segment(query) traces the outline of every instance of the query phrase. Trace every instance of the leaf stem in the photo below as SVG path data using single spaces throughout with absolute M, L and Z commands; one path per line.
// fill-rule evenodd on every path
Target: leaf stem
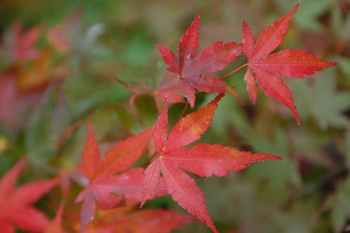
M 244 67 L 248 65 L 248 63 L 245 64 L 239 67 L 233 71 L 219 78 L 220 79 L 222 79 L 234 73 Z
M 179 117 L 178 121 L 182 118 L 186 111 L 189 105 L 188 101 L 186 101 L 186 104 L 182 112 Z

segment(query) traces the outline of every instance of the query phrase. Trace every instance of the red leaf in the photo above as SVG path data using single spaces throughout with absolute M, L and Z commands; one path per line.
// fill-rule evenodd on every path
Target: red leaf
M 248 60 L 248 70 L 243 79 L 247 82 L 247 90 L 252 103 L 256 102 L 258 91 L 258 84 L 266 95 L 273 98 L 287 107 L 291 109 L 297 122 L 300 123 L 300 119 L 292 97 L 292 94 L 288 87 L 284 84 L 282 79 L 274 74 L 286 77 L 305 78 L 305 75 L 310 75 L 326 67 L 330 67 L 336 65 L 336 63 L 330 62 L 325 62 L 311 54 L 307 54 L 307 51 L 299 49 L 295 50 L 288 49 L 269 55 L 268 54 L 277 48 L 283 41 L 289 27 L 289 24 L 300 3 L 298 3 L 287 15 L 274 22 L 259 34 L 258 38 L 254 47 L 254 39 L 251 30 L 245 22 L 243 24 L 243 51 L 246 55 Z
M 109 150 L 106 153 L 100 163 L 97 170 L 96 176 L 103 176 L 112 175 L 116 173 L 121 172 L 129 168 L 138 160 L 145 150 L 149 142 L 149 140 L 153 132 L 153 125 L 150 128 L 142 132 L 137 135 L 134 135 L 124 140 L 120 141 L 114 146 Z
M 200 176 L 209 177 L 213 175 L 222 176 L 226 175 L 230 172 L 234 172 L 243 169 L 249 164 L 266 159 L 282 159 L 276 155 L 247 152 L 240 152 L 234 148 L 225 147 L 221 145 L 202 144 L 182 150 L 182 148 L 193 142 L 197 141 L 210 125 L 219 101 L 224 96 L 221 94 L 204 107 L 188 115 L 175 124 L 169 136 L 167 129 L 168 119 L 166 105 L 156 123 L 153 138 L 158 154 L 156 158 L 148 167 L 145 171 L 145 176 L 143 182 L 143 190 L 142 205 L 150 198 L 160 185 L 161 178 L 164 178 L 167 190 L 174 200 L 178 202 L 181 207 L 188 210 L 188 212 L 196 216 L 215 232 L 217 232 L 209 215 L 205 203 L 205 198 L 203 194 L 192 178 L 179 169 L 181 168 Z
M 172 161 L 173 165 L 184 169 L 199 176 L 203 177 L 211 177 L 212 175 L 221 176 L 226 176 L 230 172 L 235 172 L 243 169 L 247 167 L 246 165 L 251 164 L 255 162 L 259 162 L 265 159 L 280 159 L 278 156 L 270 154 L 246 152 L 241 152 L 236 149 L 237 148 L 225 147 L 222 145 L 217 144 L 213 145 L 207 144 L 202 144 L 195 146 L 179 151 L 170 152 L 163 161 Z
M 54 219 L 51 221 L 49 225 L 44 232 L 45 233 L 63 233 L 65 232 L 62 227 L 62 222 L 63 206 L 64 208 L 63 204 L 61 204 L 58 209 Z
M 168 210 L 155 210 L 151 209 L 145 210 L 140 210 L 134 211 L 130 214 L 130 203 L 128 203 L 128 207 L 120 208 L 108 211 L 99 212 L 99 217 L 86 231 L 86 233 L 105 232 L 123 233 L 127 232 L 138 233 L 164 233 L 171 232 L 175 229 L 189 222 L 198 221 L 198 219 L 194 217 L 189 215 Z
M 11 232 L 15 232 L 13 225 L 24 231 L 42 232 L 48 227 L 49 223 L 44 214 L 31 206 L 32 204 L 36 202 L 50 189 L 58 183 L 58 179 L 42 181 L 37 181 L 14 188 L 14 184 L 18 177 L 20 172 L 25 164 L 23 159 L 18 161 L 14 167 L 3 176 L 0 182 L 0 204 L 1 208 L 0 215 L 0 227 L 4 233 Z
M 93 131 L 90 122 L 88 136 L 83 153 L 83 163 L 79 165 L 81 171 L 89 181 L 89 185 L 79 194 L 75 202 L 83 202 L 81 210 L 81 217 L 82 227 L 81 231 L 84 231 L 87 226 L 94 218 L 96 207 L 103 210 L 114 208 L 123 205 L 126 199 L 141 201 L 142 197 L 142 181 L 144 177 L 144 168 L 133 169 L 120 175 L 113 174 L 124 171 L 132 166 L 144 152 L 147 146 L 153 130 L 153 126 L 137 135 L 132 136 L 122 141 L 120 141 L 107 152 L 99 164 L 99 151 L 93 135 Z M 166 194 L 166 188 L 163 180 L 157 190 L 150 198 L 157 196 L 162 196 Z
M 96 144 L 91 123 L 89 121 L 88 126 L 88 137 L 83 151 L 82 160 L 83 163 L 79 164 L 79 167 L 81 171 L 84 175 L 89 181 L 92 181 L 95 176 L 95 175 L 100 158 L 100 155 L 97 143 Z
M 178 168 L 174 164 L 172 160 L 163 160 L 161 170 L 169 193 L 176 202 L 178 202 L 181 207 L 185 209 L 190 213 L 196 216 L 215 232 L 217 232 L 212 220 L 208 214 L 207 208 L 204 202 L 205 198 L 203 194 L 193 179 Z
M 8 57 L 12 59 L 13 62 L 21 62 L 25 60 L 36 58 L 40 54 L 40 50 L 36 49 L 35 46 L 40 34 L 40 26 L 35 26 L 27 30 L 23 30 L 23 25 L 17 21 L 12 24 L 10 29 L 6 32 L 3 40 L 3 44 L 0 49 L 4 51 Z
M 212 78 L 209 74 L 222 70 L 232 61 L 241 54 L 241 49 L 242 45 L 231 42 L 224 44 L 221 42 L 217 42 L 204 49 L 197 57 L 197 50 L 199 45 L 198 38 L 198 29 L 200 14 L 195 17 L 194 21 L 190 27 L 182 37 L 178 47 L 178 57 L 176 57 L 175 53 L 162 46 L 157 45 L 157 47 L 162 54 L 164 60 L 169 66 L 166 70 L 179 74 L 180 78 L 179 83 L 179 88 L 180 88 L 192 107 L 194 106 L 195 96 L 195 89 L 209 93 L 229 93 L 239 98 L 237 94 L 228 86 L 223 81 Z

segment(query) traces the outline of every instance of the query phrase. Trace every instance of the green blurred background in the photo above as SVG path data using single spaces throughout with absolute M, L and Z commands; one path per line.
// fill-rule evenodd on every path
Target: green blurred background
M 196 14 L 201 12 L 200 37 L 200 49 L 218 41 L 241 43 L 243 19 L 249 24 L 255 36 L 268 25 L 290 11 L 299 0 L 191 0 L 127 0 L 63 0 L 59 1 L 47 0 L 24 1 L 18 0 L 1 0 L 0 7 L 0 175 L 4 174 L 19 158 L 25 156 L 30 161 L 23 182 L 53 176 L 62 170 L 70 172 L 76 170 L 86 138 L 86 122 L 91 120 L 101 150 L 105 151 L 115 142 L 141 130 L 154 123 L 158 114 L 153 99 L 145 94 L 137 97 L 133 105 L 128 104 L 132 94 L 113 78 L 152 85 L 164 74 L 166 66 L 154 45 L 158 44 L 175 50 L 181 36 L 189 26 Z M 285 159 L 281 161 L 267 161 L 253 165 L 243 171 L 219 178 L 195 178 L 207 198 L 208 210 L 220 232 L 297 232 L 350 232 L 350 180 L 348 176 L 350 165 L 350 1 L 324 0 L 303 0 L 294 17 L 284 43 L 280 48 L 304 49 L 327 61 L 337 62 L 338 66 L 321 71 L 303 80 L 284 79 L 292 91 L 301 119 L 301 126 L 296 123 L 290 110 L 260 92 L 256 106 L 250 104 L 243 79 L 245 68 L 225 79 L 243 99 L 246 105 L 242 106 L 234 97 L 227 96 L 221 101 L 212 125 L 199 142 L 218 143 L 249 151 L 277 154 Z M 148 202 L 147 208 L 169 208 L 182 211 L 168 196 Z M 191 223 L 174 232 L 210 232 L 204 224 Z M 175 104 L 170 108 L 171 122 L 175 123 L 186 104 Z M 214 75 L 219 77 L 233 70 L 246 62 L 242 55 L 226 69 Z M 201 107 L 212 99 L 214 95 L 197 93 L 196 108 Z M 72 201 L 77 194 L 78 185 L 71 190 Z M 74 204 L 67 202 L 67 209 L 73 208 Z

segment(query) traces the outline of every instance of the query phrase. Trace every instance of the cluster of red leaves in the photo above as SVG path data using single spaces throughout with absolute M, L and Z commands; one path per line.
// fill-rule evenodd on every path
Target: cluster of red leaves
M 304 50 L 294 50 L 288 49 L 269 55 L 273 51 L 282 43 L 292 17 L 299 5 L 298 3 L 287 15 L 274 22 L 260 33 L 255 44 L 253 35 L 247 24 L 243 22 L 243 41 L 239 44 L 232 42 L 226 43 L 216 42 L 198 53 L 199 41 L 198 29 L 200 14 L 196 16 L 193 23 L 182 37 L 177 49 L 177 55 L 163 46 L 157 46 L 168 66 L 167 70 L 178 75 L 178 80 L 161 96 L 162 90 L 144 90 L 137 85 L 131 86 L 122 82 L 134 94 L 131 101 L 139 94 L 149 94 L 162 99 L 165 103 L 154 126 L 140 134 L 127 139 L 114 147 L 99 161 L 97 148 L 92 136 L 91 125 L 89 132 L 89 137 L 83 155 L 83 164 L 79 167 L 91 183 L 79 196 L 77 201 L 84 200 L 81 215 L 84 229 L 91 220 L 96 209 L 94 199 L 100 209 L 105 209 L 105 200 L 116 199 L 108 193 L 119 194 L 118 199 L 110 202 L 107 206 L 112 207 L 123 202 L 123 198 L 141 201 L 141 206 L 148 200 L 161 195 L 170 194 L 175 201 L 190 213 L 196 216 L 215 232 L 217 231 L 209 215 L 205 203 L 205 198 L 193 179 L 181 170 L 182 169 L 202 177 L 221 176 L 243 169 L 249 164 L 266 159 L 282 159 L 276 155 L 247 152 L 240 152 L 236 149 L 218 145 L 202 144 L 184 149 L 184 147 L 198 140 L 211 124 L 212 118 L 219 102 L 225 92 L 241 98 L 224 82 L 209 75 L 225 68 L 243 52 L 249 61 L 241 67 L 248 66 L 244 79 L 247 83 L 247 90 L 252 103 L 256 102 L 259 85 L 268 97 L 269 96 L 291 109 L 298 124 L 300 121 L 291 92 L 279 76 L 301 78 L 327 67 L 333 66 L 337 63 L 325 62 Z M 180 119 L 168 134 L 167 95 L 172 96 L 177 90 L 181 90 L 191 106 L 194 107 L 196 90 L 219 94 L 214 100 L 204 107 Z M 137 179 L 131 175 L 137 173 L 135 169 L 116 176 L 111 175 L 130 167 L 141 154 L 151 133 L 157 153 L 147 169 L 137 168 L 138 172 Z M 95 182 L 100 179 L 106 180 L 109 185 L 97 186 Z M 118 169 L 107 169 L 105 161 L 109 161 L 107 165 L 118 164 Z M 119 159 L 124 156 L 111 151 L 126 151 L 127 159 Z M 123 148 L 131 141 L 139 143 L 136 149 L 130 143 L 128 149 Z M 123 188 L 118 184 L 123 180 Z M 172 98 L 171 102 L 180 102 Z M 104 168 L 111 172 L 103 172 Z M 122 178 L 125 174 L 128 179 Z M 114 179 L 113 184 L 108 182 Z M 131 189 L 136 192 L 129 193 Z M 128 161 L 127 167 L 124 161 Z M 92 191 L 91 186 L 95 185 Z
M 89 134 L 83 154 L 83 162 L 80 166 L 80 170 L 89 181 L 89 185 L 77 197 L 76 202 L 83 201 L 81 212 L 82 230 L 84 230 L 94 217 L 96 209 L 96 203 L 99 209 L 104 210 L 124 205 L 125 199 L 140 201 L 142 206 L 146 201 L 163 195 L 168 194 L 184 208 L 204 222 L 215 232 L 217 232 L 204 203 L 205 198 L 193 179 L 179 168 L 203 177 L 220 176 L 246 168 L 249 164 L 266 159 L 281 159 L 280 157 L 270 154 L 246 152 L 241 152 L 236 149 L 219 145 L 202 144 L 184 149 L 182 148 L 198 140 L 211 124 L 214 113 L 223 94 L 221 94 L 204 107 L 182 118 L 174 126 L 170 134 L 168 134 L 168 124 L 167 105 L 165 105 L 155 125 L 137 135 L 132 136 L 123 141 L 120 141 L 108 151 L 100 162 L 99 151 L 93 135 L 91 124 L 89 127 Z M 130 168 L 143 153 L 151 136 L 157 152 L 152 162 L 146 169 L 138 168 L 125 171 Z M 124 172 L 119 175 L 113 174 Z
M 300 3 L 298 3 L 287 15 L 274 22 L 259 34 L 255 46 L 253 36 L 251 30 L 245 22 L 243 24 L 243 35 L 242 44 L 237 44 L 233 42 L 227 43 L 223 45 L 222 42 L 217 42 L 206 48 L 197 56 L 199 15 L 197 15 L 191 26 L 183 36 L 178 46 L 178 57 L 177 59 L 175 53 L 161 46 L 157 46 L 162 55 L 164 60 L 169 66 L 166 70 L 179 74 L 178 88 L 181 89 L 184 95 L 188 100 L 192 108 L 195 100 L 195 89 L 209 93 L 223 93 L 227 92 L 239 97 L 224 82 L 219 79 L 212 78 L 209 74 L 223 69 L 232 61 L 243 52 L 248 59 L 248 63 L 240 67 L 248 66 L 244 79 L 247 83 L 247 91 L 252 102 L 256 103 L 259 85 L 266 95 L 273 98 L 287 107 L 291 109 L 297 122 L 300 123 L 300 119 L 295 106 L 292 94 L 288 87 L 283 84 L 283 80 L 276 75 L 291 78 L 305 78 L 305 75 L 310 75 L 326 67 L 330 67 L 337 64 L 333 62 L 325 62 L 311 54 L 307 54 L 306 50 L 299 49 L 295 50 L 288 49 L 269 55 L 274 50 L 281 45 L 288 30 L 290 22 Z
M 200 15 L 196 16 L 190 27 L 182 37 L 177 49 L 177 55 L 163 46 L 157 46 L 170 72 L 175 73 L 177 77 L 166 75 L 157 89 L 142 84 L 133 86 L 118 80 L 134 93 L 131 102 L 139 94 L 152 94 L 161 113 L 153 126 L 140 133 L 118 142 L 100 158 L 100 153 L 94 137 L 92 126 L 88 125 L 88 135 L 79 167 L 87 182 L 85 187 L 78 196 L 75 202 L 83 202 L 80 211 L 81 223 L 80 232 L 168 232 L 190 221 L 201 220 L 214 232 L 218 232 L 215 227 L 205 204 L 205 197 L 188 172 L 201 177 L 222 176 L 244 169 L 250 164 L 267 159 L 282 159 L 276 155 L 262 153 L 242 152 L 236 149 L 218 144 L 213 145 L 206 143 L 188 147 L 191 143 L 196 142 L 211 124 L 219 102 L 227 92 L 242 101 L 236 93 L 222 79 L 214 78 L 211 74 L 222 70 L 243 53 L 247 58 L 247 63 L 231 73 L 245 66 L 249 67 L 244 77 L 251 102 L 255 103 L 258 95 L 258 86 L 269 96 L 291 109 L 298 124 L 300 121 L 291 92 L 279 76 L 301 78 L 337 63 L 325 62 L 304 50 L 299 49 L 295 50 L 287 49 L 270 55 L 283 41 L 291 20 L 299 5 L 298 3 L 287 15 L 274 22 L 260 33 L 255 43 L 251 30 L 244 21 L 243 26 L 243 38 L 242 43 L 229 42 L 229 43 L 216 42 L 198 53 L 199 37 L 198 31 Z M 58 183 L 57 179 L 30 183 L 14 189 L 13 185 L 24 163 L 21 159 L 0 181 L 0 228 L 7 232 L 14 232 L 13 225 L 25 231 L 62 232 L 61 221 L 63 206 L 60 206 L 55 219 L 50 222 L 44 215 L 31 206 L 47 191 Z M 141 208 L 147 201 L 165 195 L 170 195 L 183 208 L 196 217 L 165 210 L 141 210 L 121 217 L 111 223 L 96 220 L 91 224 L 98 209 L 103 211 L 125 206 L 130 200 L 141 203 Z M 168 103 L 184 102 L 177 91 L 181 91 L 193 108 L 196 90 L 211 93 L 218 93 L 217 97 L 205 106 L 181 118 L 168 133 Z M 38 36 L 37 28 L 33 28 L 21 36 L 19 26 L 14 27 L 18 48 L 7 51 L 10 57 L 17 61 L 45 56 L 43 52 L 39 53 L 32 47 Z M 50 33 L 49 39 L 53 45 L 60 48 L 62 53 L 67 53 L 66 40 L 58 40 L 57 35 L 68 26 L 64 23 Z M 150 156 L 146 167 L 134 167 L 149 146 L 155 148 L 155 154 Z M 4 72 L 0 78 L 0 85 L 16 79 L 9 77 L 16 74 L 17 65 Z M 4 98 L 12 95 L 0 95 L 0 119 L 7 115 Z M 159 98 L 165 103 L 162 108 L 158 102 Z M 47 64 L 38 59 L 38 66 Z M 77 18 L 71 18 L 72 23 L 76 22 Z M 171 82 L 167 82 L 167 77 L 171 77 Z

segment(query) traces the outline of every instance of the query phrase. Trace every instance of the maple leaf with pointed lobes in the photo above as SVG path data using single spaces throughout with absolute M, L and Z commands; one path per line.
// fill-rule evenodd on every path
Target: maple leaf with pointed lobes
M 36 181 L 26 184 L 24 184 L 16 188 L 13 187 L 15 182 L 18 178 L 20 172 L 25 164 L 25 160 L 21 158 L 14 166 L 14 167 L 3 176 L 0 182 L 0 204 L 1 208 L 0 215 L 0 228 L 2 233 L 15 233 L 14 225 L 23 231 L 38 232 L 42 232 L 49 226 L 49 221 L 44 214 L 31 206 L 31 205 L 37 201 L 50 189 L 58 183 L 58 179 L 40 181 Z
M 29 29 L 24 30 L 22 25 L 19 21 L 15 21 L 11 26 L 11 28 L 6 31 L 3 38 L 2 45 L 0 45 L 0 52 L 4 52 L 14 63 L 21 62 L 25 60 L 34 59 L 40 55 L 40 50 L 36 49 L 35 46 L 40 34 L 40 26 L 35 26 Z
M 140 201 L 142 197 L 142 182 L 144 175 L 144 168 L 136 168 L 118 175 L 112 176 L 116 173 L 122 172 L 129 168 L 138 160 L 145 150 L 153 131 L 153 126 L 142 132 L 117 143 L 105 154 L 101 161 L 100 160 L 98 145 L 95 140 L 91 124 L 89 122 L 88 132 L 88 136 L 82 157 L 83 163 L 79 164 L 79 168 L 90 183 L 78 196 L 75 201 L 76 203 L 83 201 L 80 214 L 81 216 L 82 227 L 81 232 L 83 232 L 87 226 L 93 219 L 97 208 L 105 210 L 125 205 L 125 199 Z M 166 194 L 165 184 L 163 183 L 157 191 L 150 199 L 156 196 L 162 196 Z
M 152 196 L 160 182 L 160 178 L 164 178 L 168 192 L 174 200 L 178 202 L 181 207 L 188 210 L 188 212 L 196 216 L 215 232 L 217 231 L 208 213 L 203 194 L 192 178 L 181 170 L 180 168 L 202 177 L 221 176 L 225 176 L 230 172 L 234 172 L 246 168 L 247 165 L 266 159 L 282 159 L 275 155 L 269 154 L 246 152 L 241 152 L 234 148 L 226 147 L 220 145 L 202 144 L 184 149 L 180 149 L 189 144 L 198 140 L 211 124 L 214 113 L 223 94 L 220 94 L 212 101 L 204 107 L 188 115 L 175 124 L 169 135 L 167 130 L 168 124 L 167 107 L 165 105 L 156 123 L 153 135 L 153 140 L 159 156 L 149 165 L 145 171 L 145 177 L 143 183 L 143 189 L 142 206 L 150 196 Z
M 218 79 L 213 78 L 210 74 L 222 70 L 231 62 L 237 58 L 241 53 L 242 44 L 238 44 L 231 42 L 224 44 L 220 41 L 215 43 L 204 49 L 197 56 L 198 45 L 199 47 L 198 36 L 199 38 L 198 29 L 200 14 L 198 14 L 190 27 L 182 37 L 178 45 L 178 57 L 176 57 L 175 53 L 162 46 L 157 45 L 158 50 L 162 53 L 165 63 L 170 66 L 166 69 L 169 71 L 180 75 L 180 79 L 178 86 L 182 91 L 192 108 L 194 106 L 195 98 L 195 89 L 209 93 L 229 93 L 236 97 L 243 103 L 237 94 L 224 82 Z
M 247 90 L 252 103 L 256 102 L 258 91 L 258 84 L 266 95 L 273 98 L 287 107 L 291 109 L 297 122 L 300 123 L 300 119 L 292 97 L 292 94 L 288 87 L 284 84 L 282 79 L 276 75 L 279 75 L 284 77 L 305 78 L 305 75 L 310 75 L 324 68 L 333 66 L 337 64 L 333 62 L 325 62 L 311 54 L 307 54 L 307 50 L 298 49 L 296 50 L 288 49 L 269 55 L 267 55 L 273 51 L 284 41 L 283 37 L 286 35 L 290 22 L 300 3 L 298 3 L 287 15 L 274 22 L 259 34 L 255 46 L 254 43 L 254 38 L 251 30 L 245 22 L 243 24 L 243 51 L 246 55 L 248 60 L 248 69 L 243 79 L 247 82 Z

